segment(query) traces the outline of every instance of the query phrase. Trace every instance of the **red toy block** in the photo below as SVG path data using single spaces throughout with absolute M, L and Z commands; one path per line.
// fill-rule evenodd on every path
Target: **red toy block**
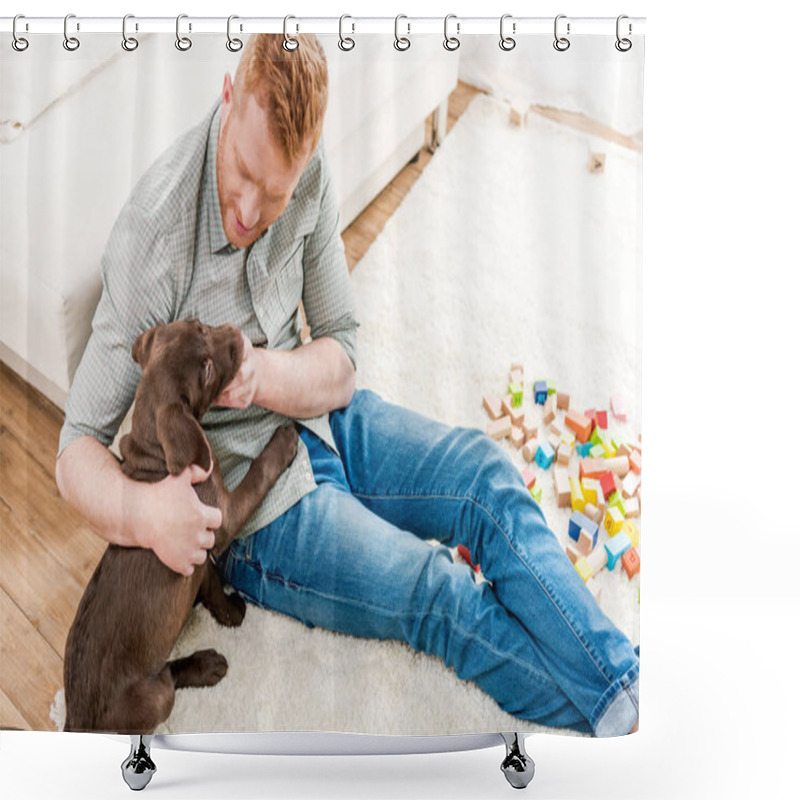
M 575 433 L 578 440 L 582 443 L 586 443 L 591 435 L 592 427 L 592 421 L 582 414 L 574 410 L 569 410 L 566 415 L 565 420 L 566 425 Z
M 622 555 L 622 564 L 624 569 L 628 575 L 629 579 L 632 579 L 634 575 L 640 572 L 640 558 L 635 548 L 632 547 Z
M 591 421 L 592 425 L 591 424 L 590 435 L 591 433 L 597 425 L 597 411 L 594 409 L 589 409 L 584 412 L 584 416 Z
M 523 469 L 521 474 L 526 487 L 529 491 L 534 485 L 536 481 L 536 476 L 534 472 L 527 467 Z
M 613 472 L 604 472 L 599 479 L 604 498 L 607 499 L 616 489 Z
M 480 570 L 480 565 L 473 565 L 470 553 L 468 549 L 463 545 L 459 544 L 457 547 L 457 551 L 459 554 L 476 573 Z
M 597 426 L 602 429 L 607 429 L 607 411 L 597 411 L 596 420 Z

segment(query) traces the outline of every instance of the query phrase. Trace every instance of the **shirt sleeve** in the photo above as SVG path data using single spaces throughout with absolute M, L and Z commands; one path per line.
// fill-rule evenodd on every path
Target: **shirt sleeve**
M 321 161 L 321 201 L 316 227 L 306 239 L 303 254 L 303 303 L 312 339 L 329 337 L 339 342 L 356 368 L 356 332 L 358 325 L 355 314 L 353 293 L 342 240 L 339 230 L 339 211 L 326 157 L 323 150 Z
M 65 406 L 65 420 L 60 434 L 58 456 L 72 442 L 81 436 L 91 435 L 107 447 L 111 444 L 125 415 L 132 404 L 140 376 L 140 367 L 132 360 L 131 349 L 137 336 L 157 323 L 170 321 L 173 311 L 175 293 L 171 275 L 168 242 L 144 211 L 129 203 L 123 209 L 114 226 L 101 262 L 102 293 L 92 321 L 92 332 L 74 377 Z

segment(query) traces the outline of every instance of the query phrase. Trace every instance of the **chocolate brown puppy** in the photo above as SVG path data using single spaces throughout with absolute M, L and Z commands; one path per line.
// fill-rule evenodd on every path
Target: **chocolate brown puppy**
M 68 635 L 64 667 L 65 695 L 67 711 L 65 730 L 149 734 L 172 712 L 175 689 L 215 685 L 227 672 L 227 660 L 215 650 L 201 650 L 178 660 L 167 660 L 196 600 L 202 602 L 222 625 L 240 626 L 246 606 L 239 594 L 225 595 L 217 569 L 209 558 L 189 576 L 180 575 L 163 564 L 151 549 L 111 545 L 107 548 L 87 586 Z M 192 320 L 155 326 L 138 337 L 132 348 L 132 358 L 141 366 L 142 376 L 136 392 L 131 433 L 121 439 L 122 469 L 132 479 L 153 482 L 181 473 L 188 465 L 197 464 L 207 471 L 213 462 L 211 477 L 194 487 L 203 503 L 221 508 L 223 525 L 215 532 L 214 555 L 223 551 L 296 455 L 298 434 L 291 424 L 279 429 L 256 459 L 237 488 L 228 493 L 200 421 L 215 399 L 237 374 L 243 358 L 243 340 L 236 326 L 211 327 Z

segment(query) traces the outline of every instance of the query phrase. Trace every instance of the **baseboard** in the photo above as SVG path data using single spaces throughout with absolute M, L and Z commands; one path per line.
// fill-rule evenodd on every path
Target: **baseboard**
M 46 397 L 63 411 L 68 393 L 54 382 L 45 376 L 0 340 L 0 360 L 4 363 L 30 385 Z

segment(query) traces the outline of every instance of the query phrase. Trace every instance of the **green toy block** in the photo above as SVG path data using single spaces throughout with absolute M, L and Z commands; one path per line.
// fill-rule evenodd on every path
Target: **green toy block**
M 601 443 L 597 443 L 590 449 L 589 453 L 592 458 L 605 458 L 605 449 Z
M 607 503 L 607 508 L 617 508 L 624 519 L 626 517 L 623 497 L 621 495 L 618 491 L 614 491 L 608 498 Z
M 519 382 L 514 382 L 508 384 L 508 392 L 512 397 L 512 408 L 516 408 L 521 407 L 523 400 L 523 384 Z

